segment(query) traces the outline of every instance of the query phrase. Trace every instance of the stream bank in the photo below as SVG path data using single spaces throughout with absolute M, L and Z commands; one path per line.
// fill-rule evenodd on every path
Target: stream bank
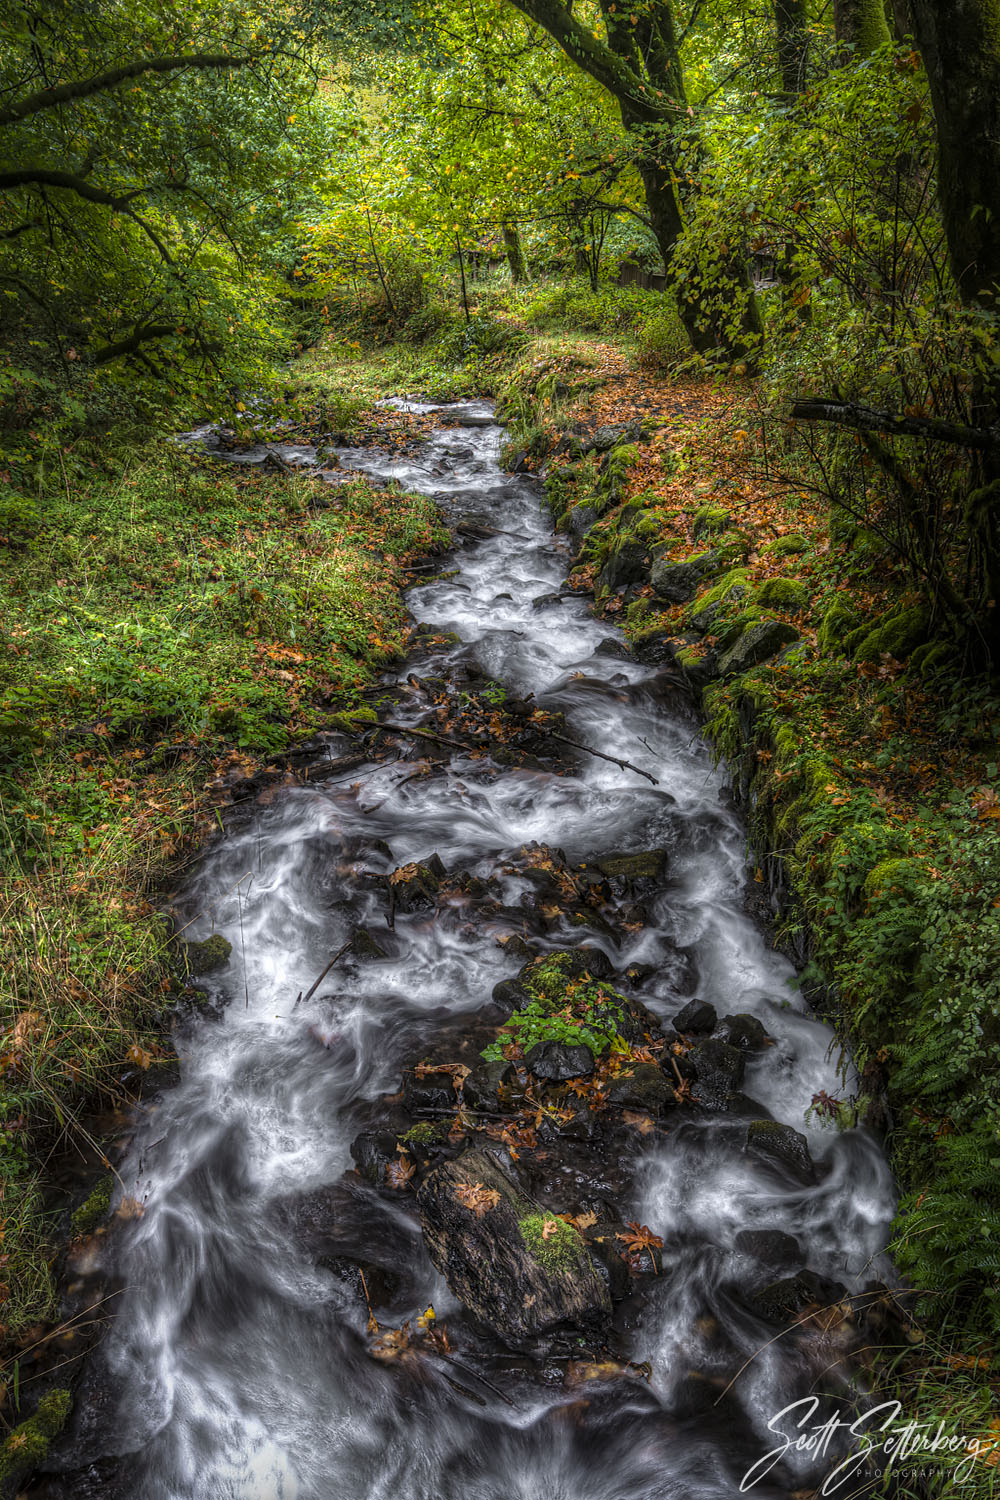
M 766 1416 L 818 1378 L 836 1401 L 859 1399 L 855 1353 L 871 1342 L 870 1309 L 895 1305 L 877 1278 L 893 1193 L 887 1166 L 867 1131 L 833 1132 L 809 1104 L 838 1086 L 829 1031 L 809 1014 L 787 965 L 747 915 L 742 827 L 725 798 L 674 670 L 640 664 L 562 583 L 566 561 L 551 545 L 536 480 L 504 475 L 488 408 L 451 411 L 418 460 L 342 450 L 338 464 L 433 493 L 468 539 L 455 564 L 412 595 L 417 645 L 362 749 L 331 741 L 318 767 L 339 770 L 244 802 L 177 898 L 176 923 L 196 942 L 221 933 L 231 950 L 177 1036 L 183 1075 L 139 1131 L 122 1169 L 129 1212 L 111 1255 L 123 1288 L 115 1324 L 87 1366 L 69 1428 L 52 1447 L 36 1495 L 173 1500 L 197 1496 L 442 1495 L 661 1495 L 727 1495 L 767 1444 Z M 499 1216 L 514 1278 L 499 1302 L 481 1250 L 490 1215 Z M 784 1494 L 812 1471 L 794 1464 L 758 1491 Z

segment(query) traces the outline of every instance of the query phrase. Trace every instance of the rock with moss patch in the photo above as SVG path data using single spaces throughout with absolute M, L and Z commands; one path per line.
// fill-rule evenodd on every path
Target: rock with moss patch
M 11 1431 L 0 1447 L 0 1495 L 6 1500 L 18 1490 L 22 1482 L 36 1469 L 46 1456 L 51 1442 L 64 1426 L 72 1406 L 72 1399 L 68 1390 L 55 1388 L 42 1397 L 34 1414 Z
M 825 655 L 832 655 L 839 652 L 849 632 L 857 627 L 858 619 L 858 612 L 847 599 L 838 596 L 826 610 L 818 629 L 817 640 L 820 651 Z
M 790 532 L 764 543 L 760 550 L 762 554 L 767 556 L 782 557 L 804 554 L 808 549 L 809 545 L 807 538 L 803 534 L 796 532 Z
M 598 578 L 599 585 L 604 589 L 613 590 L 625 584 L 638 582 L 645 577 L 649 567 L 649 554 L 645 541 L 626 538 L 617 544 L 602 568 Z
M 782 621 L 766 621 L 749 627 L 723 656 L 718 663 L 718 676 L 723 679 L 740 674 L 766 662 L 781 650 L 799 639 L 799 632 L 789 623 Z
M 801 581 L 788 577 L 773 577 L 764 581 L 755 592 L 755 602 L 762 607 L 785 610 L 791 612 L 801 612 L 808 605 L 810 597 L 809 589 Z
M 650 574 L 650 582 L 655 596 L 672 604 L 685 603 L 693 597 L 704 580 L 718 570 L 720 560 L 717 551 L 708 551 L 692 556 L 682 561 L 673 561 L 667 558 L 659 558 L 654 561 Z
M 99 1181 L 81 1205 L 72 1213 L 70 1222 L 73 1235 L 83 1235 L 91 1233 L 108 1213 L 115 1180 L 109 1175 Z
M 571 1225 L 542 1211 L 524 1192 L 509 1169 L 489 1150 L 473 1150 L 429 1173 L 416 1196 L 424 1239 L 433 1264 L 468 1311 L 506 1342 L 517 1345 L 560 1328 L 594 1331 L 606 1324 L 612 1308 L 608 1288 L 595 1269 L 582 1237 Z
M 697 508 L 692 521 L 692 537 L 696 542 L 706 536 L 724 532 L 728 527 L 730 519 L 729 511 L 707 504 Z
M 186 972 L 193 975 L 204 975 L 219 971 L 227 965 L 232 952 L 232 945 L 219 934 L 215 934 L 201 942 L 184 942 L 181 946 L 182 957 Z
M 891 614 L 870 630 L 854 632 L 844 643 L 858 663 L 876 664 L 885 655 L 902 661 L 926 639 L 928 623 L 927 609 L 922 605 L 914 605 Z

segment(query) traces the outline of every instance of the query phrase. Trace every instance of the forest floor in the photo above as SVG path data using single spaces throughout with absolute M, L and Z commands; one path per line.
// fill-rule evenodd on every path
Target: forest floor
M 951 689 L 912 666 L 922 640 L 904 639 L 896 622 L 917 606 L 900 573 L 865 536 L 831 548 L 830 513 L 790 459 L 768 451 L 753 385 L 640 369 L 629 339 L 562 329 L 534 335 L 514 352 L 461 366 L 398 343 L 369 350 L 333 338 L 299 362 L 291 434 L 337 429 L 357 440 L 419 445 L 421 424 L 375 411 L 379 396 L 498 394 L 512 431 L 511 458 L 547 466 L 549 494 L 566 530 L 578 504 L 596 503 L 601 514 L 580 545 L 576 576 L 640 650 L 659 649 L 682 664 L 702 697 L 709 730 L 750 802 L 754 844 L 777 853 L 796 901 L 779 921 L 779 939 L 810 954 L 812 975 L 838 995 L 837 1021 L 859 1055 L 870 1122 L 887 1127 L 909 1212 L 895 1249 L 901 1262 L 956 1318 L 940 1317 L 935 1369 L 968 1379 L 972 1406 L 993 1398 L 993 1326 L 981 1309 L 981 1270 L 1000 1219 L 964 1185 L 965 1218 L 946 1197 L 971 1178 L 952 1146 L 974 1134 L 969 1111 L 993 1118 L 961 1081 L 997 1043 L 954 997 L 988 995 L 984 973 L 1000 945 L 1000 885 L 991 858 L 1000 801 L 992 787 L 1000 757 L 1000 704 L 986 682 Z M 405 565 L 448 540 L 428 501 L 355 483 L 334 491 L 300 475 L 220 471 L 200 454 L 171 446 L 116 455 L 70 483 L 58 474 L 1 519 L 0 571 L 5 647 L 0 676 L 0 721 L 10 748 L 0 775 L 0 811 L 9 848 L 0 884 L 4 1100 L 0 1108 L 6 1335 L 12 1372 L 55 1311 L 51 1268 L 76 1199 L 53 1193 L 48 1155 L 63 1156 L 81 1136 L 94 1097 L 124 1104 L 148 1072 L 172 1061 L 161 1018 L 178 986 L 176 954 L 157 914 L 158 894 L 217 823 L 219 807 L 262 768 L 282 771 L 286 749 L 321 729 L 367 716 L 378 671 L 406 646 Z M 785 650 L 726 678 L 709 670 L 750 609 L 754 626 L 779 621 L 795 636 Z M 727 566 L 674 605 L 653 591 L 651 561 L 683 562 L 715 548 Z M 603 458 L 565 444 L 565 433 L 639 425 L 638 441 L 618 440 Z M 847 1121 L 857 1109 L 847 1094 L 827 1106 Z M 760 859 L 758 881 L 774 883 L 773 859 Z M 234 419 L 234 439 L 254 436 L 244 416 Z M 956 1235 L 966 1259 L 954 1266 Z

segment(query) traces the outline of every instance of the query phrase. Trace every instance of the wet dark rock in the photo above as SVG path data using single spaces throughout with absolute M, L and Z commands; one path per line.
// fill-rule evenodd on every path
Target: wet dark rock
M 716 1011 L 712 1005 L 703 1001 L 693 999 L 673 1017 L 673 1025 L 678 1032 L 691 1034 L 710 1033 L 715 1030 L 717 1023 Z
M 438 1111 L 455 1109 L 457 1102 L 457 1096 L 453 1083 L 453 1075 L 449 1072 L 421 1072 L 414 1071 L 404 1074 L 403 1089 L 403 1103 L 408 1112 L 414 1115 L 423 1111 Z
M 621 1254 L 621 1242 L 615 1239 L 615 1226 L 599 1225 L 585 1233 L 588 1251 L 595 1269 L 606 1287 L 612 1301 L 617 1302 L 627 1297 L 632 1292 L 632 1282 L 627 1265 Z
M 694 1091 L 695 1097 L 708 1108 L 722 1108 L 726 1106 L 727 1096 L 738 1090 L 743 1080 L 745 1064 L 743 1053 L 721 1041 L 710 1039 L 695 1047 L 689 1055 L 696 1072 L 697 1081 Z
M 534 597 L 532 601 L 532 608 L 537 611 L 546 610 L 560 606 L 563 602 L 561 595 L 557 592 L 551 592 Z
M 764 1229 L 760 1230 L 742 1230 L 735 1236 L 734 1247 L 738 1252 L 749 1255 L 776 1270 L 800 1266 L 804 1257 L 798 1242 L 793 1236 L 781 1231 Z
M 662 880 L 666 862 L 666 851 L 661 848 L 647 851 L 612 853 L 596 861 L 597 866 L 610 883 L 611 889 L 615 895 L 652 893 Z
M 780 1326 L 794 1322 L 806 1307 L 814 1304 L 819 1307 L 829 1307 L 845 1296 L 845 1288 L 840 1284 L 819 1276 L 810 1270 L 802 1270 L 794 1276 L 774 1282 L 749 1297 L 749 1304 L 754 1312 L 766 1322 Z
M 576 540 L 582 540 L 589 532 L 606 511 L 607 506 L 597 501 L 581 501 L 572 507 L 567 514 L 564 523 L 570 534 Z
M 512 1079 L 514 1072 L 512 1065 L 506 1061 L 483 1061 L 466 1077 L 463 1087 L 463 1099 L 473 1109 L 494 1110 L 498 1107 L 501 1089 Z
M 572 1141 L 590 1142 L 597 1138 L 601 1131 L 600 1121 L 594 1111 L 585 1105 L 580 1105 L 574 1112 L 571 1119 L 560 1124 L 558 1130 L 560 1137 Z
M 660 1068 L 655 1064 L 639 1063 L 613 1077 L 607 1086 L 606 1095 L 609 1103 L 647 1112 L 652 1115 L 658 1115 L 675 1103 L 673 1091 Z
M 351 939 L 349 951 L 356 959 L 383 959 L 388 956 L 386 952 L 366 928 L 361 927 L 357 930 Z
M 625 643 L 615 638 L 608 638 L 598 643 L 593 654 L 599 657 L 608 657 L 619 660 L 631 661 L 631 654 Z
M 610 1313 L 610 1295 L 579 1234 L 562 1220 L 549 1219 L 525 1193 L 492 1153 L 475 1149 L 429 1173 L 417 1196 L 424 1238 L 431 1260 L 468 1311 L 506 1341 L 518 1343 L 562 1326 L 591 1329 L 606 1323 Z M 480 1194 L 479 1206 L 462 1201 L 476 1191 Z M 545 1238 L 546 1223 L 556 1224 L 556 1229 Z
M 431 860 L 421 864 L 415 863 L 401 867 L 388 876 L 389 891 L 395 909 L 406 913 L 431 909 L 435 906 L 444 870 L 439 859 L 440 871 L 434 870 Z
M 768 1045 L 769 1037 L 762 1023 L 755 1017 L 747 1013 L 723 1016 L 714 1032 L 718 1038 L 743 1051 L 751 1051 L 762 1050 Z
M 799 631 L 785 621 L 765 621 L 747 628 L 737 641 L 718 661 L 718 677 L 725 678 L 740 674 L 770 659 L 782 649 L 800 638 Z
M 492 1001 L 508 1016 L 530 1003 L 531 995 L 518 978 L 510 978 L 499 981 L 494 987 L 492 993 Z
M 560 1082 L 579 1077 L 588 1076 L 594 1071 L 594 1057 L 589 1047 L 583 1044 L 573 1045 L 551 1041 L 537 1043 L 525 1056 L 525 1065 L 534 1076 L 549 1081 Z
M 402 1283 L 402 1278 L 397 1274 L 371 1262 L 360 1262 L 346 1256 L 321 1256 L 317 1262 L 318 1267 L 329 1271 L 341 1282 L 348 1286 L 358 1299 L 373 1308 L 388 1306 L 394 1299 Z
M 747 1132 L 746 1149 L 749 1155 L 805 1185 L 814 1183 L 816 1179 L 815 1167 L 810 1154 L 806 1137 L 792 1127 L 772 1120 L 757 1120 L 750 1125 Z
M 389 1132 L 363 1132 L 353 1142 L 350 1149 L 352 1157 L 361 1176 L 371 1183 L 381 1186 L 386 1184 L 386 1169 L 397 1155 L 397 1137 Z
M 710 551 L 680 562 L 674 562 L 661 558 L 654 561 L 650 574 L 650 580 L 655 596 L 672 604 L 686 603 L 694 597 L 705 578 L 718 569 L 720 560 L 718 552 Z

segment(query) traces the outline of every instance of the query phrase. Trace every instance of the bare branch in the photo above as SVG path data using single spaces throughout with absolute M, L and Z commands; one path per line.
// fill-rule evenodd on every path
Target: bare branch
M 892 435 L 921 437 L 978 450 L 992 450 L 1000 448 L 1000 428 L 981 429 L 928 417 L 905 416 L 876 410 L 858 403 L 835 401 L 813 398 L 794 402 L 791 411 L 792 420 L 827 422 L 865 432 L 880 432 Z

